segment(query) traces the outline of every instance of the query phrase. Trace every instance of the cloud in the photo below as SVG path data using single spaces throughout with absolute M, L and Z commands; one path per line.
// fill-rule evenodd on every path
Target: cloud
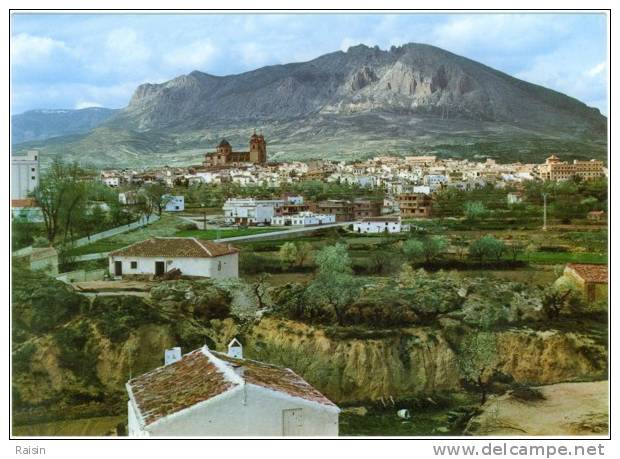
M 604 61 L 591 68 L 585 72 L 586 75 L 590 77 L 595 77 L 605 72 L 606 72 L 607 67 L 607 63 L 608 62 Z
M 163 63 L 168 66 L 185 69 L 184 71 L 189 71 L 199 69 L 204 69 L 213 59 L 216 55 L 218 50 L 211 40 L 207 38 L 194 41 L 187 45 L 183 45 L 169 52 L 167 52 L 163 59 Z
M 556 89 L 585 101 L 599 101 L 605 98 L 606 24 L 605 15 L 589 14 L 235 14 L 130 14 L 126 15 L 100 14 L 27 14 L 12 16 L 11 58 L 12 99 L 14 109 L 49 108 L 65 108 L 93 102 L 110 107 L 125 106 L 137 84 L 162 82 L 196 69 L 219 75 L 245 72 L 262 66 L 310 60 L 322 55 L 362 43 L 384 49 L 409 42 L 421 42 L 441 47 L 521 78 Z
M 114 64 L 120 66 L 136 66 L 141 64 L 148 60 L 152 55 L 150 47 L 144 43 L 138 32 L 131 28 L 118 28 L 109 32 L 106 38 L 105 45 L 105 52 L 110 64 Z
M 74 108 L 79 110 L 80 109 L 96 107 L 103 107 L 103 105 L 97 102 L 88 101 L 82 100 L 80 100 L 76 103 Z
M 21 33 L 11 38 L 11 60 L 12 64 L 18 66 L 36 64 L 51 57 L 57 51 L 66 51 L 67 48 L 64 42 L 45 36 L 38 36 L 25 33 Z

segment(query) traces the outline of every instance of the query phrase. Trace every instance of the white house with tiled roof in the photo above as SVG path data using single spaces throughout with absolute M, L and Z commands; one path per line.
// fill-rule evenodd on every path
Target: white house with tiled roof
M 129 396 L 128 407 L 128 431 L 130 436 L 338 436 L 339 408 L 294 372 L 289 369 L 243 358 L 241 344 L 236 340 L 232 340 L 227 354 L 211 351 L 206 346 L 184 355 L 174 362 L 151 371 L 127 382 L 126 387 Z
M 238 249 L 229 244 L 223 244 L 195 238 L 169 237 L 154 237 L 109 253 L 109 271 L 115 277 L 120 278 L 135 275 L 155 275 L 160 276 L 172 270 L 179 269 L 182 276 L 195 277 L 224 278 L 238 278 Z

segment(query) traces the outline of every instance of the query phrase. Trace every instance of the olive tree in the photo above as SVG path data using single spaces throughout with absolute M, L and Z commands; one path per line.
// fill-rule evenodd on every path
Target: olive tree
M 352 275 L 351 261 L 346 248 L 342 243 L 331 246 L 325 247 L 316 254 L 315 260 L 318 267 L 318 274 L 306 291 L 308 301 L 328 306 L 334 314 L 338 325 L 344 325 L 344 309 L 357 298 L 361 288 L 360 282 Z

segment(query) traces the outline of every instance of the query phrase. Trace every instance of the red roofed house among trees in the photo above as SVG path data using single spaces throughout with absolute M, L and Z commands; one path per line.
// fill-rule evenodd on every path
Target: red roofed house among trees
M 238 277 L 238 249 L 229 244 L 222 244 L 190 237 L 155 237 L 131 245 L 109 253 L 109 269 L 111 274 L 116 277 L 122 277 L 136 275 L 153 275 L 160 276 L 171 270 L 179 269 L 182 276 L 195 277 L 224 278 Z
M 177 360 L 128 381 L 126 387 L 129 396 L 128 407 L 128 428 L 130 436 L 337 436 L 339 408 L 299 376 L 289 369 L 243 358 L 241 345 L 236 339 L 230 342 L 228 354 L 210 351 L 206 346 L 184 355 Z
M 602 299 L 607 298 L 608 280 L 608 265 L 568 263 L 566 266 L 563 274 L 574 282 L 584 295 L 588 302 L 594 302 Z

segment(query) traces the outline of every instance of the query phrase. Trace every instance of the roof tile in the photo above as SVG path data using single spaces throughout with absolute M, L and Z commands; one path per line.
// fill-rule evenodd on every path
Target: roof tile
M 571 269 L 581 277 L 584 281 L 594 283 L 608 283 L 608 265 L 586 264 L 569 263 L 566 267 Z
M 117 250 L 110 253 L 111 256 L 163 257 L 172 257 L 211 258 L 239 252 L 239 250 L 230 244 L 222 244 L 196 238 L 166 237 L 154 237 L 149 239 L 135 243 L 131 245 Z

